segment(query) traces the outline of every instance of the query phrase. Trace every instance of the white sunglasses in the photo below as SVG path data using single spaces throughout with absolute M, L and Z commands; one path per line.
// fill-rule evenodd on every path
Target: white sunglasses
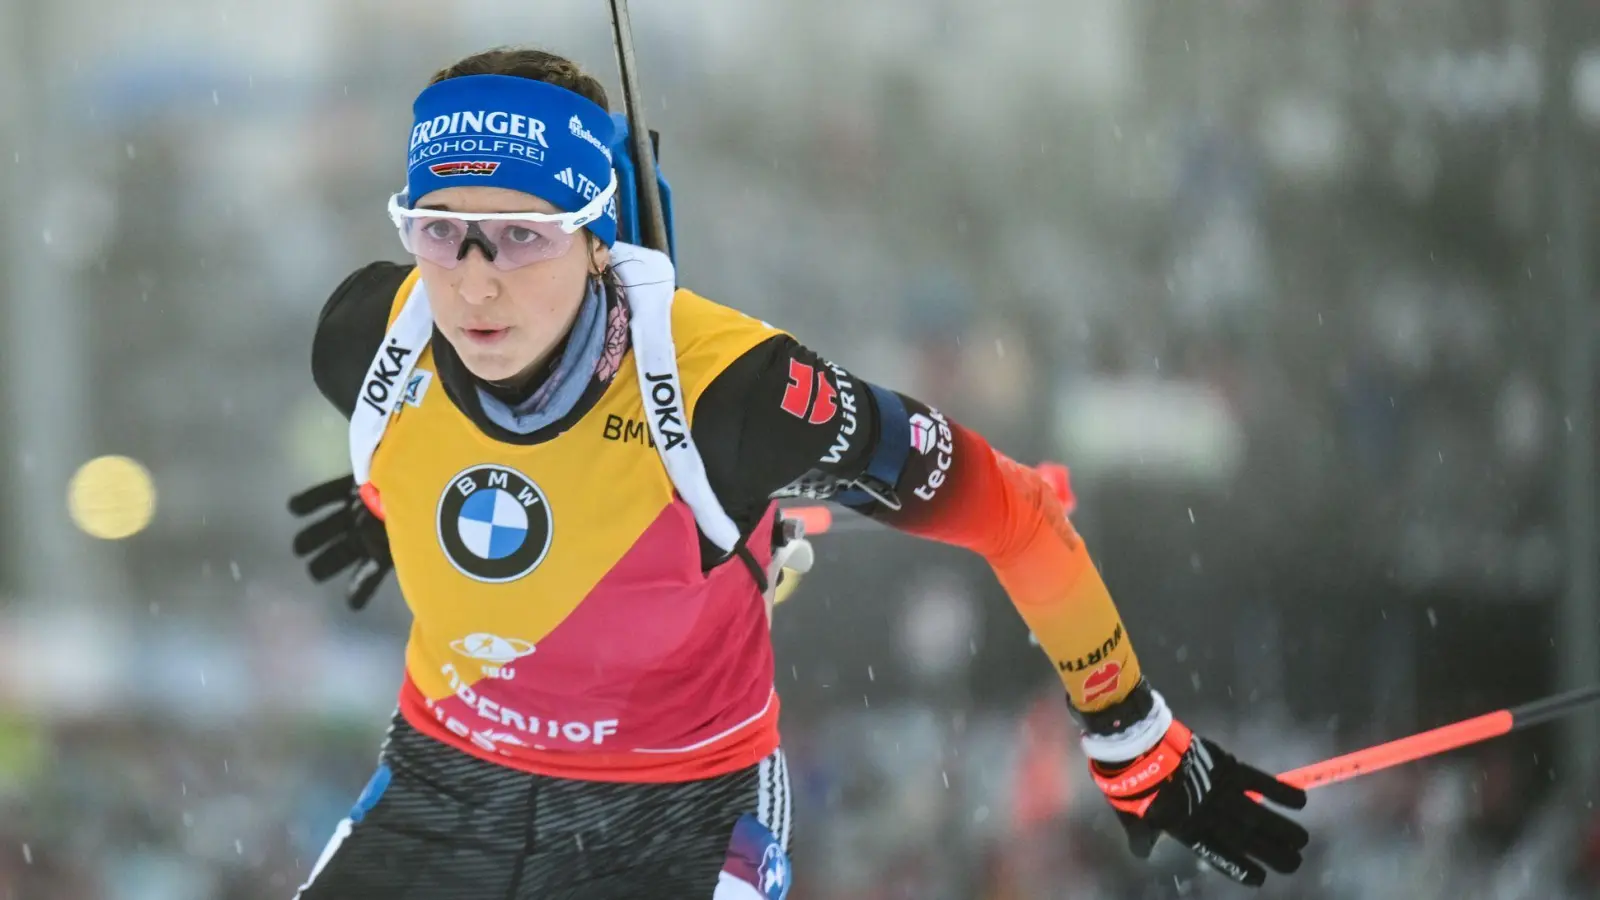
M 547 213 L 525 212 L 491 213 L 470 213 L 406 207 L 405 192 L 395 193 L 389 198 L 388 211 L 406 250 L 419 258 L 448 269 L 454 269 L 465 256 L 470 244 L 478 243 L 488 259 L 497 269 L 510 270 L 566 254 L 578 230 L 603 215 L 607 204 L 615 194 L 617 179 L 613 170 L 609 185 L 577 212 Z
M 403 227 L 406 219 L 436 218 L 445 217 L 466 221 L 510 221 L 515 220 L 557 223 L 563 232 L 571 234 L 603 215 L 606 206 L 614 195 L 618 186 L 616 173 L 613 169 L 608 185 L 578 211 L 557 213 L 516 212 L 504 213 L 468 213 L 439 210 L 413 209 L 405 205 L 408 198 L 405 191 L 396 192 L 388 200 L 388 212 L 396 227 Z

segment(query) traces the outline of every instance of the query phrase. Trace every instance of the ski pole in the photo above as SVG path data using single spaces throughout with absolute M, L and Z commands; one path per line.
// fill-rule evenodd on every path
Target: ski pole
M 1278 775 L 1285 782 L 1308 790 L 1347 780 L 1484 741 L 1556 719 L 1600 701 L 1600 684 L 1572 690 L 1518 706 L 1502 709 L 1346 754 Z
M 626 0 L 609 0 L 615 46 L 624 96 L 625 112 L 629 122 L 629 134 L 637 175 L 641 240 L 645 247 L 666 253 L 670 252 L 663 206 L 656 179 L 656 166 L 648 128 L 644 118 L 631 32 L 631 23 Z

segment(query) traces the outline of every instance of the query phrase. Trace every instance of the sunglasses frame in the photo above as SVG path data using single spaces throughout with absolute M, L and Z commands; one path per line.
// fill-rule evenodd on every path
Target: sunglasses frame
M 608 185 L 578 211 L 557 213 L 519 212 L 489 213 L 473 213 L 411 208 L 406 205 L 408 198 L 404 190 L 391 195 L 386 209 L 397 229 L 404 229 L 408 220 L 428 218 L 447 218 L 470 222 L 479 221 L 526 221 L 559 223 L 563 232 L 572 234 L 603 215 L 607 204 L 615 194 L 619 182 L 614 169 Z

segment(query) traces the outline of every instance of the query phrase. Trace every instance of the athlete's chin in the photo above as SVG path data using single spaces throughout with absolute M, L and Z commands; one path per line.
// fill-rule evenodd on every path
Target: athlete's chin
M 505 341 L 485 347 L 479 342 L 469 340 L 452 342 L 464 366 L 476 377 L 488 381 L 501 381 L 516 377 L 526 369 L 533 354 L 520 352 Z

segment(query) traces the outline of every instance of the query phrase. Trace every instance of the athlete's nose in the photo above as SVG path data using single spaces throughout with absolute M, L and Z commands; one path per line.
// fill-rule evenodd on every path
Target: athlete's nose
M 456 289 L 462 300 L 471 305 L 480 305 L 494 299 L 499 293 L 499 285 L 496 271 L 484 254 L 476 248 L 469 248 L 456 271 L 460 274 L 456 285 Z

